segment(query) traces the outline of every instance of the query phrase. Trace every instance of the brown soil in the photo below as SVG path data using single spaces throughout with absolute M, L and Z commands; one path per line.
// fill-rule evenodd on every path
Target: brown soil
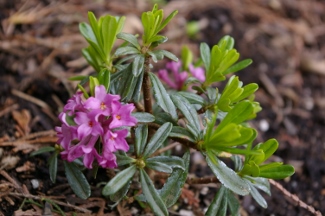
M 181 44 L 187 44 L 198 54 L 198 43 L 203 41 L 213 46 L 225 33 L 235 37 L 237 50 L 242 54 L 242 58 L 253 58 L 254 64 L 238 74 L 244 83 L 257 82 L 261 87 L 255 96 L 264 109 L 252 123 L 259 131 L 258 142 L 274 137 L 279 141 L 280 147 L 273 159 L 294 165 L 297 172 L 290 178 L 280 182 L 292 195 L 284 193 L 276 187 L 272 186 L 272 197 L 265 195 L 269 208 L 263 209 L 249 196 L 240 199 L 242 204 L 241 215 L 281 215 L 286 216 L 311 215 L 296 198 L 293 194 L 297 195 L 300 199 L 321 212 L 325 212 L 325 129 L 325 1 L 319 0 L 193 0 L 189 1 L 170 1 L 163 6 L 168 13 L 175 9 L 179 9 L 179 14 L 164 33 L 170 38 L 164 48 L 178 54 Z M 47 195 L 69 215 L 76 211 L 78 215 L 143 215 L 149 211 L 140 207 L 138 203 L 122 203 L 112 210 L 106 206 L 105 199 L 100 196 L 100 188 L 95 187 L 98 183 L 108 181 L 110 174 L 102 169 L 96 180 L 89 177 L 93 189 L 92 196 L 86 202 L 75 197 L 67 184 L 61 162 L 59 163 L 57 183 L 51 183 L 47 166 L 48 153 L 35 157 L 29 157 L 29 153 L 44 146 L 54 146 L 56 139 L 53 128 L 60 123 L 56 117 L 76 85 L 66 79 L 77 74 L 88 74 L 92 72 L 81 55 L 80 49 L 87 45 L 78 31 L 78 22 L 87 21 L 87 11 L 92 10 L 97 16 L 107 13 L 115 15 L 127 15 L 126 32 L 140 33 L 141 25 L 138 17 L 142 12 L 150 9 L 151 5 L 140 0 L 83 1 L 79 0 L 63 1 L 33 0 L 27 1 L 11 0 L 0 0 L 0 193 L 0 215 L 41 215 L 45 211 L 50 211 L 48 203 L 40 199 Z M 184 215 L 187 210 L 200 216 L 216 192 L 216 185 L 192 185 L 184 189 L 177 208 L 171 210 L 171 214 Z M 212 174 L 203 162 L 195 161 L 190 168 L 191 174 L 200 177 Z M 185 25 L 186 21 L 198 21 L 201 32 L 191 36 L 186 35 Z M 36 179 L 40 186 L 34 189 L 32 184 Z M 46 205 L 40 208 L 37 203 Z M 202 193 L 207 188 L 208 194 Z

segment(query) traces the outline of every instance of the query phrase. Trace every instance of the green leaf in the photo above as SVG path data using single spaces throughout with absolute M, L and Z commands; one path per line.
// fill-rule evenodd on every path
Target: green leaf
M 193 125 L 197 133 L 196 134 L 197 136 L 200 131 L 201 130 L 199 122 L 199 118 L 195 109 L 187 100 L 187 99 L 178 94 L 174 94 L 170 96 L 175 105 L 182 113 L 191 125 Z
M 190 161 L 190 153 L 191 152 L 187 151 L 186 152 L 183 156 L 184 166 L 185 164 L 185 170 L 180 169 L 176 168 L 167 180 L 163 187 L 160 191 L 160 195 L 162 199 L 168 208 L 175 204 L 179 197 L 181 193 L 183 187 L 187 178 L 189 165 Z
M 141 54 L 139 50 L 135 48 L 130 46 L 125 46 L 127 47 L 122 47 L 118 48 L 114 54 L 116 56 L 128 55 L 135 54 Z
M 271 167 L 266 169 L 262 169 L 262 167 L 260 167 L 260 177 L 262 177 L 272 179 L 283 179 L 292 175 L 295 173 L 294 167 L 290 165 L 281 165 L 283 166 Z
M 251 176 L 254 177 L 258 177 L 260 174 L 260 170 L 258 165 L 253 161 L 249 161 L 249 163 L 245 163 L 241 171 L 240 170 L 240 174 L 245 175 Z
M 228 203 L 226 192 L 227 194 L 227 188 L 222 185 L 211 203 L 205 215 L 208 216 L 226 216 L 227 210 L 227 201 Z
M 119 167 L 122 166 L 130 164 L 135 162 L 136 160 L 133 158 L 129 157 L 129 156 L 116 153 L 115 153 L 117 160 L 116 160 Z
M 270 139 L 263 143 L 261 143 L 259 144 L 254 147 L 254 150 L 262 150 L 264 153 L 264 159 L 261 163 L 268 159 L 271 155 L 272 156 L 277 149 L 279 145 L 276 139 Z
M 135 130 L 135 151 L 137 156 L 139 157 L 143 152 L 145 148 L 147 140 L 148 134 L 148 125 L 138 125 L 136 129 Z
M 138 122 L 145 123 L 154 122 L 155 120 L 155 116 L 152 115 L 152 114 L 145 112 L 135 112 L 131 113 L 132 116 L 136 118 Z
M 233 65 L 226 70 L 225 70 L 223 74 L 225 75 L 227 74 L 236 72 L 241 70 L 247 67 L 251 64 L 252 64 L 253 61 L 250 59 L 246 59 L 244 60 L 243 60 Z
M 223 36 L 220 40 L 219 39 L 218 46 L 222 48 L 223 51 L 229 50 L 233 49 L 235 43 L 234 39 L 230 36 L 228 35 Z
M 205 67 L 206 73 L 206 75 L 210 67 L 210 61 L 211 57 L 210 50 L 209 46 L 205 43 L 201 43 L 200 46 L 200 51 L 201 57 Z
M 239 201 L 238 200 L 235 196 L 233 192 L 228 189 L 227 190 L 228 206 L 230 210 L 232 216 L 237 216 L 239 215 L 240 205 Z
M 246 180 L 246 181 L 248 184 L 251 190 L 250 194 L 251 194 L 254 199 L 261 207 L 266 208 L 267 208 L 267 203 L 265 199 L 263 197 L 259 192 L 249 180 Z
M 161 50 L 161 53 L 165 56 L 171 60 L 175 61 L 176 63 L 178 60 L 178 59 L 174 54 L 170 52 L 165 50 Z
M 168 215 L 168 211 L 163 201 L 159 195 L 153 184 L 151 180 L 147 174 L 143 169 L 140 169 L 140 179 L 143 193 L 145 197 L 147 202 L 154 213 L 156 215 L 162 216 L 164 215 Z
M 103 68 L 103 70 L 102 68 L 98 75 L 98 78 L 99 84 L 104 85 L 106 90 L 107 90 L 108 93 L 109 91 L 108 92 L 110 85 L 110 77 L 111 73 L 110 72 L 107 68 Z
M 172 124 L 170 123 L 164 123 L 156 132 L 152 137 L 148 143 L 144 151 L 143 155 L 144 157 L 148 157 L 152 154 L 161 146 L 168 136 L 172 128 Z
M 249 194 L 250 190 L 250 189 L 247 183 L 223 162 L 210 152 L 207 152 L 207 154 L 206 159 L 207 163 L 215 175 L 225 187 L 240 195 L 245 195 Z
M 49 170 L 50 178 L 53 183 L 55 183 L 57 174 L 57 167 L 58 161 L 57 156 L 58 158 L 58 152 L 55 152 L 49 159 Z
M 243 91 L 241 95 L 235 100 L 233 101 L 236 102 L 242 100 L 252 95 L 259 87 L 256 83 L 251 83 L 243 87 Z
M 269 180 L 267 178 L 257 177 L 244 176 L 244 178 L 249 180 L 254 186 L 255 187 L 263 191 L 270 196 L 271 196 L 270 185 Z
M 146 167 L 147 167 L 154 170 L 161 172 L 168 173 L 168 174 L 172 173 L 173 170 L 172 167 L 169 166 L 165 164 L 158 161 L 155 161 L 154 159 L 148 158 L 150 159 L 147 159 L 145 163 L 146 163 Z
M 178 126 L 173 126 L 173 127 L 169 135 L 169 137 L 180 138 L 185 139 L 191 142 L 195 142 L 195 139 L 193 135 L 186 129 L 182 127 Z
M 106 196 L 114 194 L 127 184 L 131 178 L 132 178 L 136 171 L 137 170 L 136 165 L 133 165 L 127 168 L 122 171 L 121 171 L 112 179 L 105 185 L 102 191 L 102 193 L 105 197 Z
M 69 163 L 65 161 L 64 160 L 65 173 L 68 181 L 72 189 L 76 195 L 82 199 L 86 199 L 90 196 L 91 192 L 90 186 L 86 178 L 79 168 L 72 162 L 73 163 Z
M 132 181 L 132 179 L 130 179 L 125 185 L 124 187 L 123 187 L 119 190 L 113 194 L 109 196 L 110 200 L 114 202 L 118 202 L 122 200 L 126 195 L 130 187 L 130 185 Z
M 139 76 L 139 75 L 143 70 L 145 58 L 143 55 L 136 55 L 132 64 L 132 72 L 135 77 Z
M 202 97 L 194 93 L 190 92 L 181 91 L 177 93 L 182 96 L 188 100 L 191 104 L 197 104 L 204 105 L 205 101 Z
M 248 101 L 242 101 L 234 106 L 234 108 L 230 111 L 228 113 L 224 119 L 223 119 L 219 125 L 218 124 L 217 130 L 221 130 L 224 127 L 230 123 L 239 124 L 243 122 L 248 119 L 248 118 L 254 111 L 254 109 L 252 103 Z
M 148 162 L 156 162 L 164 164 L 171 168 L 179 168 L 183 170 L 185 169 L 184 166 L 184 162 L 182 158 L 175 156 L 154 156 L 156 157 L 149 158 L 145 161 Z
M 175 15 L 179 12 L 176 10 L 174 11 L 162 22 L 161 23 L 159 27 L 157 29 L 155 33 L 157 34 L 158 33 L 169 23 L 174 16 L 177 16 Z
M 117 38 L 122 39 L 128 42 L 133 45 L 136 49 L 140 50 L 141 49 L 137 39 L 136 36 L 133 35 L 128 33 L 120 32 L 122 33 L 117 34 Z
M 99 29 L 98 23 L 96 18 L 93 12 L 89 11 L 88 14 L 88 19 L 93 32 L 97 40 L 99 45 L 102 45 L 103 43 L 103 41 L 102 41 Z
M 44 153 L 49 152 L 55 151 L 55 148 L 51 146 L 46 146 L 44 147 L 43 147 L 37 150 L 38 151 L 33 151 L 30 155 L 31 157 L 34 156 Z
M 177 119 L 178 117 L 176 112 L 176 108 L 175 106 L 163 85 L 159 79 L 155 74 L 151 73 L 149 73 L 153 87 L 155 99 L 156 99 L 157 103 L 163 110 L 171 115 L 173 119 Z

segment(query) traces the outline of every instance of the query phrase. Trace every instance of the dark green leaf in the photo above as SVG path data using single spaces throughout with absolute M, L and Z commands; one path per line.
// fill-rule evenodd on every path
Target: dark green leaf
M 161 146 L 168 136 L 172 128 L 172 124 L 170 123 L 164 123 L 156 132 L 152 137 L 148 143 L 144 151 L 143 155 L 144 157 L 148 157 L 152 154 Z
M 156 162 L 164 164 L 171 168 L 179 168 L 184 170 L 184 162 L 182 158 L 175 156 L 154 156 L 156 157 L 149 158 L 145 161 L 148 162 Z
M 147 174 L 143 169 L 140 169 L 140 179 L 143 193 L 145 197 L 147 202 L 154 213 L 156 215 L 162 216 L 164 215 L 168 215 L 168 211 L 163 201 L 159 195 L 153 184 L 151 180 Z
M 161 50 L 161 53 L 165 56 L 171 60 L 175 61 L 176 63 L 178 60 L 178 59 L 174 54 L 170 52 L 165 50 Z
M 146 125 L 138 125 L 138 126 L 135 130 L 135 151 L 137 156 L 139 157 L 143 152 L 145 148 L 147 140 L 148 134 L 148 125 L 144 124 Z
M 125 46 L 127 47 L 122 47 L 118 48 L 114 54 L 116 56 L 128 55 L 135 54 L 140 54 L 140 51 L 135 48 L 130 46 Z
M 170 176 L 167 180 L 163 187 L 160 191 L 160 195 L 162 199 L 168 208 L 175 204 L 178 199 L 180 195 L 185 182 L 187 178 L 188 171 L 190 159 L 190 152 L 188 151 L 184 154 L 183 159 L 185 166 L 185 170 L 179 169 L 174 169 L 173 173 Z
M 150 77 L 153 85 L 155 100 L 156 98 L 157 103 L 163 110 L 171 115 L 173 119 L 177 119 L 178 117 L 176 112 L 176 108 L 175 106 L 163 85 L 159 79 L 155 74 L 151 73 L 150 72 Z
M 118 174 L 105 185 L 102 191 L 102 194 L 105 196 L 112 195 L 114 194 L 127 184 L 131 178 L 132 178 L 136 171 L 137 170 L 136 165 L 133 165 L 124 170 L 119 172 Z
M 133 46 L 139 50 L 141 49 L 137 39 L 134 35 L 127 33 L 122 32 L 118 34 L 117 33 L 117 38 L 122 39 L 132 44 Z
M 254 199 L 261 207 L 266 208 L 267 208 L 267 203 L 265 199 L 263 197 L 259 192 L 249 180 L 246 180 L 246 181 L 250 187 L 251 191 L 250 193 Z
M 57 174 L 57 165 L 58 161 L 57 156 L 58 158 L 58 152 L 55 152 L 49 159 L 49 170 L 50 178 L 53 183 L 55 183 Z
M 145 112 L 134 112 L 130 114 L 135 117 L 138 121 L 139 122 L 146 123 L 150 122 L 154 122 L 155 120 L 155 116 L 152 115 L 152 114 Z
M 239 201 L 238 200 L 235 196 L 233 192 L 228 189 L 227 190 L 228 206 L 230 210 L 232 216 L 237 216 L 239 215 L 240 205 Z
M 50 152 L 55 151 L 55 148 L 51 146 L 47 146 L 43 147 L 36 151 L 34 151 L 29 155 L 31 156 L 35 156 L 46 152 Z
M 250 189 L 247 183 L 223 162 L 210 152 L 208 152 L 206 158 L 207 163 L 215 175 L 225 187 L 240 195 L 245 195 L 249 194 L 250 190 Z
M 200 130 L 201 130 L 197 113 L 194 107 L 189 103 L 187 99 L 182 96 L 177 94 L 173 94 L 172 96 L 171 94 L 171 98 L 177 108 L 180 110 L 191 125 L 194 126 L 195 129 L 197 132 L 196 136 Z
M 248 176 L 244 176 L 244 178 L 248 179 L 254 186 L 255 187 L 263 191 L 270 196 L 271 196 L 270 185 L 269 180 L 267 178 L 257 177 L 256 178 Z
M 125 165 L 127 165 L 135 162 L 136 160 L 133 158 L 129 157 L 129 156 L 116 153 L 117 163 L 119 167 Z
M 150 168 L 159 172 L 169 173 L 168 174 L 172 173 L 173 170 L 172 167 L 169 166 L 165 164 L 158 161 L 152 160 L 148 160 L 150 159 L 152 158 L 147 159 L 145 163 L 146 163 L 146 167 Z
M 86 178 L 79 168 L 72 162 L 73 163 L 69 163 L 65 161 L 64 160 L 65 173 L 68 181 L 72 189 L 77 196 L 83 199 L 87 199 L 90 195 L 91 193 L 90 186 Z
M 140 73 L 142 73 L 144 65 L 145 57 L 142 55 L 136 55 L 132 64 L 132 72 L 135 77 L 139 76 Z
M 98 76 L 98 80 L 100 84 L 105 86 L 105 89 L 109 90 L 110 82 L 110 77 L 111 73 L 110 72 L 107 68 L 103 68 L 99 73 Z
M 129 182 L 125 183 L 127 184 L 119 190 L 113 194 L 109 196 L 110 200 L 114 202 L 118 202 L 122 200 L 126 195 L 130 187 L 130 185 L 132 181 L 130 178 Z
M 182 92 L 178 92 L 178 94 L 184 97 L 192 104 L 197 104 L 204 105 L 205 101 L 202 97 L 196 94 L 191 92 L 187 92 L 181 91 Z
M 172 137 L 185 139 L 192 142 L 195 142 L 195 139 L 193 135 L 186 129 L 182 127 L 177 126 L 173 126 L 173 127 L 169 135 L 169 137 Z
M 205 215 L 208 216 L 226 216 L 227 210 L 227 197 L 226 192 L 227 194 L 227 188 L 226 188 L 222 185 L 211 203 Z

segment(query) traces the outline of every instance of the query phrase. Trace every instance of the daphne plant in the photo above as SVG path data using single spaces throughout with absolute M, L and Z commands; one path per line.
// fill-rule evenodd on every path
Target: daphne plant
M 180 62 L 175 55 L 165 50 L 159 49 L 159 45 L 167 42 L 167 38 L 159 34 L 177 13 L 176 10 L 164 19 L 164 12 L 155 5 L 152 11 L 143 13 L 141 18 L 144 30 L 141 40 L 137 36 L 122 32 L 125 18 L 106 15 L 97 21 L 93 13 L 89 12 L 89 24 L 81 23 L 80 28 L 81 33 L 89 43 L 89 47 L 83 50 L 83 55 L 96 73 L 88 77 L 75 77 L 71 80 L 79 80 L 78 89 L 74 96 L 68 101 L 59 117 L 62 124 L 56 128 L 58 139 L 56 148 L 47 148 L 35 153 L 55 151 L 49 162 L 51 180 L 55 181 L 58 154 L 64 162 L 67 178 L 73 190 L 79 197 L 87 199 L 91 193 L 89 184 L 83 172 L 84 168 L 98 170 L 99 167 L 110 169 L 115 168 L 116 176 L 106 182 L 101 194 L 116 203 L 134 194 L 132 184 L 140 183 L 142 189 L 134 198 L 150 206 L 155 215 L 168 215 L 168 209 L 177 202 L 188 176 L 190 160 L 189 148 L 201 152 L 212 171 L 221 184 L 205 215 L 224 215 L 228 212 L 237 216 L 239 209 L 239 203 L 236 194 L 243 196 L 251 194 L 261 206 L 268 207 L 258 189 L 270 195 L 270 187 L 268 179 L 281 179 L 291 176 L 294 172 L 294 167 L 277 162 L 267 162 L 278 147 L 278 142 L 273 139 L 253 146 L 257 131 L 249 125 L 248 121 L 255 118 L 261 107 L 253 98 L 258 85 L 254 83 L 243 85 L 238 76 L 227 76 L 248 66 L 252 61 L 248 59 L 237 62 L 240 56 L 234 46 L 234 38 L 225 35 L 212 49 L 205 43 L 200 44 L 200 60 L 193 63 L 193 55 L 187 47 L 183 48 Z M 183 156 L 175 156 L 172 151 L 166 152 L 173 139 L 184 146 Z M 153 72 L 151 64 L 163 59 L 165 57 L 173 60 L 157 73 Z M 163 187 L 158 190 L 151 179 L 158 172 L 166 173 Z M 215 83 L 229 79 L 223 90 L 214 87 Z M 234 167 L 225 162 L 224 157 L 233 159 Z M 117 47 L 115 43 L 117 38 L 125 42 Z

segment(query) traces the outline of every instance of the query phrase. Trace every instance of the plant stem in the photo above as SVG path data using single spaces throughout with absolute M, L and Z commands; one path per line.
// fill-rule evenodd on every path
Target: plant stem
M 186 181 L 187 184 L 202 184 L 215 183 L 219 183 L 220 181 L 215 177 L 207 177 L 205 178 L 188 178 Z
M 150 70 L 149 66 L 150 62 L 150 56 L 148 55 L 145 56 L 144 67 L 144 73 L 142 87 L 144 99 L 144 103 L 145 111 L 152 114 L 153 113 L 152 106 L 152 101 L 151 96 L 152 98 L 151 91 L 151 83 L 149 75 Z

